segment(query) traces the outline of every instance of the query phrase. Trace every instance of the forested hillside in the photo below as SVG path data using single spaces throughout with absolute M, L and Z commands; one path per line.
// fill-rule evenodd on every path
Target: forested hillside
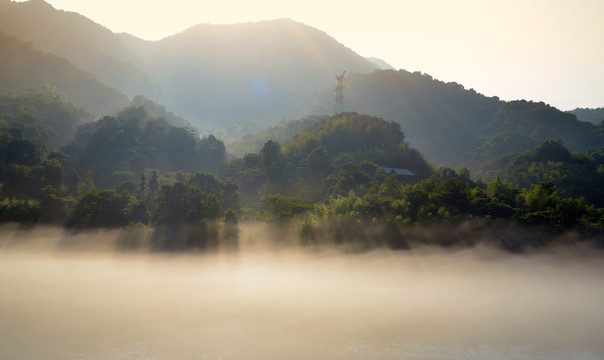
M 0 94 L 9 93 L 17 94 L 24 91 L 44 88 L 54 90 L 68 101 L 84 108 L 89 112 L 97 116 L 104 114 L 109 114 L 126 105 L 129 101 L 125 96 L 114 89 L 99 82 L 95 76 L 80 69 L 68 61 L 51 54 L 46 54 L 36 49 L 29 43 L 25 43 L 0 31 Z
M 97 121 L 79 127 L 72 143 L 64 147 L 63 151 L 70 156 L 80 174 L 90 171 L 96 185 L 104 188 L 113 187 L 124 181 L 137 181 L 147 167 L 164 172 L 182 171 L 187 172 L 205 171 L 214 172 L 225 159 L 225 151 L 224 144 L 213 136 L 200 139 L 193 129 L 173 126 L 162 117 L 155 118 L 147 114 L 144 107 L 132 106 L 123 110 L 115 117 L 107 116 Z
M 474 245 L 474 238 L 449 230 L 458 227 L 470 232 L 491 229 L 497 233 L 488 239 L 511 251 L 521 251 L 528 246 L 542 246 L 571 229 L 578 239 L 598 238 L 604 230 L 604 210 L 601 206 L 603 182 L 602 149 L 585 154 L 571 154 L 560 142 L 548 141 L 522 154 L 504 156 L 484 173 L 490 177 L 486 182 L 473 180 L 468 169 L 432 168 L 418 151 L 410 148 L 398 124 L 370 116 L 348 113 L 319 119 L 282 146 L 276 141 L 268 140 L 257 153 L 250 153 L 237 160 L 225 161 L 224 143 L 214 137 L 198 138 L 192 130 L 173 126 L 163 119 L 148 116 L 144 107 L 130 106 L 116 115 L 80 125 L 72 142 L 58 151 L 51 151 L 34 137 L 25 138 L 23 128 L 11 127 L 0 129 L 0 188 L 3 199 L 0 203 L 0 223 L 17 222 L 24 226 L 34 226 L 38 223 L 61 225 L 71 229 L 102 228 L 126 228 L 118 243 L 119 248 L 147 248 L 164 251 L 194 249 L 237 248 L 238 219 L 263 221 L 278 226 L 292 224 L 300 231 L 297 241 L 305 245 L 346 244 L 357 251 L 378 246 L 405 249 L 417 242 L 447 245 Z M 426 226 L 440 232 L 438 237 L 423 238 L 420 230 Z
M 142 60 L 137 54 L 123 44 L 121 37 L 102 26 L 79 14 L 55 9 L 49 4 L 42 0 L 15 2 L 8 0 L 0 0 L 0 30 L 23 41 L 32 43 L 35 48 L 67 59 L 83 70 L 93 74 L 104 83 L 131 97 L 140 94 L 153 94 L 154 86 L 148 75 L 138 67 Z
M 439 164 L 454 166 L 463 164 L 476 171 L 485 158 L 484 153 L 475 155 L 480 147 L 490 147 L 494 141 L 505 144 L 508 153 L 524 151 L 531 142 L 538 143 L 548 139 L 561 140 L 572 151 L 586 151 L 604 144 L 602 129 L 592 124 L 578 121 L 574 115 L 565 113 L 543 103 L 520 101 L 504 102 L 495 97 L 487 97 L 456 83 L 446 83 L 433 79 L 430 75 L 414 72 L 385 70 L 363 75 L 351 74 L 345 79 L 345 108 L 350 111 L 371 114 L 399 123 L 409 139 L 410 144 Z M 308 100 L 309 113 L 322 114 L 331 112 L 332 100 L 328 95 L 334 91 L 328 87 L 319 96 Z
M 306 131 L 311 126 L 322 119 L 328 118 L 326 116 L 311 116 L 300 119 L 288 121 L 283 121 L 276 124 L 256 133 L 247 134 L 241 139 L 231 144 L 227 145 L 227 152 L 238 157 L 241 157 L 249 153 L 257 153 L 267 141 L 272 140 L 283 144 L 293 139 L 298 135 Z
M 382 246 L 405 250 L 413 242 L 447 245 L 474 245 L 473 238 L 463 233 L 485 228 L 494 243 L 515 252 L 553 240 L 565 241 L 601 239 L 604 231 L 604 121 L 598 121 L 602 109 L 578 109 L 566 113 L 542 102 L 506 101 L 484 95 L 455 83 L 446 83 L 419 72 L 375 70 L 389 65 L 378 59 L 367 60 L 318 29 L 287 19 L 231 25 L 198 25 L 162 40 L 150 42 L 125 34 L 118 35 L 80 15 L 57 10 L 41 0 L 18 2 L 0 0 L 0 224 L 15 222 L 23 229 L 46 223 L 72 229 L 125 228 L 118 247 L 166 250 L 236 248 L 240 221 L 258 221 L 299 233 L 293 240 L 305 245 L 350 244 L 354 251 Z M 334 115 L 334 75 L 345 71 L 344 112 Z M 427 227 L 439 232 L 437 237 L 421 237 Z M 133 99 L 100 82 L 99 78 Z
M 171 124 L 177 127 L 185 127 L 190 128 L 194 130 L 191 123 L 186 119 L 181 116 L 177 115 L 172 112 L 167 110 L 164 106 L 157 103 L 146 98 L 141 95 L 136 95 L 133 99 L 130 105 L 129 109 L 136 109 L 140 108 L 144 109 L 144 111 L 147 117 L 157 119 L 162 118 Z
M 373 71 L 378 67 L 319 30 L 288 19 L 231 25 L 213 25 L 201 24 L 147 46 L 139 52 L 146 62 L 145 68 L 161 86 L 166 97 L 158 99 L 171 109 L 195 121 L 203 129 L 215 129 L 245 121 L 253 121 L 267 125 L 275 123 L 283 117 L 292 117 L 296 103 L 305 96 L 333 82 L 333 75 L 345 69 L 361 73 Z
M 604 108 L 596 108 L 592 109 L 586 108 L 578 108 L 567 112 L 577 116 L 580 121 L 589 122 L 596 125 L 600 124 L 604 119 Z
M 41 90 L 27 92 L 16 95 L 0 95 L 0 128 L 12 128 L 21 132 L 24 137 L 40 142 L 50 149 L 56 149 L 71 142 L 76 132 L 77 127 L 92 120 L 92 115 L 80 108 L 76 108 L 73 104 L 64 102 L 55 92 Z
M 350 191 L 364 192 L 377 184 L 375 180 L 386 176 L 386 168 L 403 168 L 411 170 L 418 179 L 429 175 L 433 171 L 419 152 L 407 146 L 404 135 L 397 124 L 374 117 L 352 113 L 346 113 L 339 116 L 321 118 L 282 146 L 278 141 L 268 140 L 258 153 L 250 153 L 241 158 L 220 165 L 219 175 L 221 179 L 231 179 L 238 183 L 245 202 L 249 207 L 264 196 L 270 196 L 261 201 L 277 201 L 269 195 L 275 193 L 317 201 L 329 195 L 346 194 Z M 297 209 L 303 211 L 304 206 Z
M 331 83 L 334 74 L 343 71 L 367 73 L 380 67 L 357 54 L 322 31 L 288 19 L 230 25 L 217 25 L 201 24 L 159 41 L 145 41 L 126 34 L 115 34 L 81 15 L 58 10 L 41 0 L 18 2 L 2 0 L 0 4 L 0 30 L 32 43 L 36 47 L 66 58 L 111 86 L 131 97 L 142 95 L 189 119 L 195 127 L 206 133 L 231 125 L 251 121 L 266 125 L 274 124 L 283 117 L 292 118 L 298 113 L 294 106 L 301 99 Z

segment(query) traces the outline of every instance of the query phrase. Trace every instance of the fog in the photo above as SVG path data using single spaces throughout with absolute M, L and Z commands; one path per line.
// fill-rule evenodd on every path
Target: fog
M 435 247 L 422 247 L 400 252 L 377 250 L 353 254 L 334 249 L 321 251 L 266 245 L 262 228 L 243 230 L 239 252 L 186 253 L 114 252 L 119 232 L 80 234 L 66 242 L 64 231 L 48 229 L 18 233 L 4 229 L 0 235 L 0 359 L 423 359 L 604 359 L 604 345 L 601 341 L 604 328 L 604 263 L 601 250 L 576 247 L 552 248 L 521 254 L 511 254 L 481 245 L 471 248 L 451 250 Z

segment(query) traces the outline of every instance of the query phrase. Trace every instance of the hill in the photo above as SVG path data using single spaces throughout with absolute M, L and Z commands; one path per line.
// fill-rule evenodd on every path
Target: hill
M 474 156 L 477 150 L 493 141 L 493 137 L 503 133 L 516 134 L 512 137 L 500 137 L 497 141 L 506 141 L 500 147 L 509 147 L 508 152 L 526 151 L 526 141 L 517 142 L 517 137 L 527 137 L 538 143 L 548 139 L 562 140 L 571 151 L 583 151 L 601 146 L 604 142 L 603 134 L 592 124 L 578 121 L 576 117 L 545 104 L 523 101 L 504 102 L 495 97 L 486 97 L 472 89 L 468 90 L 458 83 L 445 83 L 419 72 L 379 70 L 369 74 L 349 74 L 345 79 L 345 109 L 374 115 L 400 124 L 410 144 L 418 149 L 428 158 L 440 164 L 457 167 L 462 164 L 476 170 L 484 159 Z M 333 88 L 327 87 L 315 97 L 307 100 L 308 113 L 317 114 L 329 113 L 331 109 Z
M 294 115 L 294 107 L 301 99 L 331 83 L 334 75 L 345 69 L 362 73 L 373 71 L 377 66 L 342 45 L 322 31 L 288 19 L 279 20 L 229 25 L 198 25 L 178 34 L 149 45 L 141 55 L 147 61 L 145 68 L 161 85 L 166 98 L 160 98 L 161 103 L 192 120 L 199 126 L 214 129 L 246 121 L 253 121 L 267 125 L 275 123 L 281 118 Z
M 83 110 L 63 101 L 56 93 L 45 91 L 30 91 L 15 96 L 11 95 L 0 95 L 0 128 L 5 128 L 22 133 L 23 137 L 43 144 L 50 149 L 56 149 L 71 142 L 78 126 L 92 120 L 92 115 Z
M 27 90 L 45 88 L 54 89 L 70 102 L 85 109 L 95 115 L 108 114 L 127 104 L 128 98 L 114 89 L 101 83 L 94 75 L 80 69 L 70 62 L 52 54 L 47 54 L 33 47 L 31 43 L 25 43 L 0 31 L 0 94 L 11 93 L 17 94 Z
M 150 100 L 141 95 L 137 95 L 133 99 L 130 105 L 119 112 L 117 117 L 124 118 L 131 116 L 137 116 L 141 109 L 146 113 L 143 117 L 147 117 L 155 119 L 163 118 L 165 120 L 169 123 L 177 127 L 193 128 L 191 124 L 188 120 L 169 111 L 165 107 Z
M 147 113 L 144 106 L 130 106 L 114 116 L 106 116 L 99 120 L 79 126 L 72 142 L 60 149 L 70 157 L 79 173 L 84 174 L 89 171 L 97 187 L 106 188 L 115 186 L 125 181 L 138 181 L 147 167 L 163 172 L 189 172 L 204 171 L 215 172 L 220 164 L 225 160 L 225 151 L 224 144 L 213 136 L 200 138 L 193 129 L 173 126 L 163 116 L 157 117 Z
M 370 72 L 380 67 L 360 56 L 322 31 L 288 19 L 230 25 L 213 25 L 201 24 L 159 41 L 145 41 L 126 34 L 116 34 L 79 14 L 57 10 L 42 0 L 15 2 L 1 0 L 0 5 L 0 30 L 29 42 L 42 50 L 64 57 L 83 69 L 95 75 L 103 82 L 132 97 L 140 94 L 191 120 L 203 132 L 209 132 L 229 125 L 251 121 L 267 125 L 275 123 L 283 117 L 292 118 L 296 113 L 294 104 L 332 82 L 334 74 L 344 70 L 361 73 Z
M 153 95 L 154 85 L 148 76 L 139 66 L 142 60 L 137 54 L 128 48 L 121 37 L 102 26 L 79 14 L 55 9 L 49 4 L 42 0 L 33 0 L 22 2 L 15 2 L 3 0 L 0 3 L 0 30 L 23 41 L 32 43 L 34 47 L 67 59 L 80 68 L 93 74 L 104 83 L 109 85 L 131 97 L 138 94 Z
M 255 153 L 259 152 L 264 144 L 270 140 L 282 143 L 286 143 L 305 131 L 315 123 L 322 119 L 326 118 L 326 116 L 310 116 L 302 119 L 287 121 L 282 121 L 263 130 L 253 134 L 248 134 L 239 140 L 231 144 L 227 145 L 227 152 L 233 156 L 241 157 L 249 153 Z M 218 136 L 219 138 L 223 139 L 222 137 Z
M 567 112 L 575 115 L 580 121 L 588 122 L 597 125 L 604 121 L 604 108 L 596 108 L 592 109 L 586 108 L 578 108 Z
M 328 196 L 348 195 L 351 191 L 362 194 L 379 185 L 387 175 L 385 168 L 408 168 L 414 175 L 411 180 L 416 181 L 432 174 L 432 169 L 420 153 L 408 146 L 398 124 L 374 117 L 352 113 L 345 113 L 337 116 L 308 120 L 305 124 L 309 125 L 307 129 L 299 132 L 295 138 L 286 142 L 281 146 L 277 141 L 268 140 L 257 153 L 250 153 L 240 158 L 221 164 L 218 174 L 221 179 L 229 179 L 238 183 L 243 199 L 243 203 L 249 206 L 257 206 L 263 195 L 268 207 L 274 206 L 288 216 L 304 210 L 311 199 L 317 201 Z M 301 198 L 297 200 L 283 200 L 280 196 L 292 196 Z M 283 201 L 289 205 L 282 204 L 284 208 L 279 205 Z

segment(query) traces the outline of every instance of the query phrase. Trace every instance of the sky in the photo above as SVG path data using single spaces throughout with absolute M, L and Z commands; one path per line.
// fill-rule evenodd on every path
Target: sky
M 137 0 L 45 0 L 58 9 L 77 12 L 116 32 L 126 32 L 147 40 L 156 40 L 182 31 L 198 23 L 227 24 L 283 18 L 289 18 L 320 29 L 361 55 L 381 58 L 396 68 L 426 73 L 442 81 L 455 82 L 489 96 L 498 96 L 504 100 L 524 99 L 544 102 L 565 110 L 581 107 L 604 107 L 604 0 L 377 0 L 365 1 L 315 0 L 294 1 L 282 0 L 235 0 L 193 1 L 181 0 L 159 1 Z

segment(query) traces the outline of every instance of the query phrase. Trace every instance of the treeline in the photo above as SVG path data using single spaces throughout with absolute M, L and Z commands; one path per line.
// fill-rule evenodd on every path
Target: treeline
M 548 140 L 534 148 L 522 153 L 504 155 L 484 165 L 478 173 L 482 178 L 489 179 L 498 177 L 505 181 L 509 182 L 520 188 L 529 188 L 535 184 L 552 183 L 563 197 L 583 198 L 589 203 L 599 207 L 604 207 L 604 146 L 584 153 L 570 153 L 561 141 Z
M 212 136 L 200 138 L 193 129 L 173 126 L 164 119 L 150 117 L 143 106 L 130 106 L 114 116 L 107 116 L 97 121 L 83 123 L 79 113 L 52 94 L 40 93 L 30 93 L 15 97 L 5 96 L 0 103 L 0 187 L 3 199 L 0 203 L 0 222 L 17 222 L 23 225 L 45 224 L 62 225 L 72 229 L 131 227 L 153 225 L 152 247 L 157 249 L 208 248 L 217 245 L 218 239 L 235 240 L 238 204 L 238 186 L 231 182 L 220 182 L 210 172 L 215 172 L 226 156 L 223 143 Z M 76 135 L 58 151 L 55 144 L 60 143 L 57 137 L 59 129 L 67 129 Z
M 220 166 L 218 174 L 221 179 L 231 179 L 239 184 L 243 200 L 249 214 L 256 214 L 274 206 L 287 207 L 283 214 L 293 215 L 307 209 L 310 202 L 322 201 L 327 195 L 344 194 L 353 189 L 372 187 L 377 178 L 386 176 L 385 167 L 395 168 L 404 167 L 420 177 L 429 175 L 433 170 L 419 152 L 408 147 L 399 125 L 370 116 L 353 113 L 346 113 L 336 117 L 326 117 L 315 123 L 310 128 L 282 146 L 276 141 L 267 141 L 258 154 L 248 154 L 239 159 L 227 162 Z
M 39 224 L 61 225 L 71 229 L 82 229 L 155 226 L 150 245 L 153 249 L 167 250 L 217 247 L 220 238 L 229 243 L 236 243 L 237 233 L 238 188 L 236 183 L 218 181 L 214 175 L 199 171 L 194 173 L 177 172 L 160 174 L 156 169 L 145 169 L 138 182 L 126 180 L 112 188 L 106 187 L 97 188 L 96 183 L 102 183 L 103 177 L 95 177 L 89 169 L 81 177 L 77 167 L 67 155 L 59 151 L 47 152 L 42 144 L 23 137 L 19 129 L 0 129 L 0 180 L 4 200 L 0 202 L 0 222 L 17 222 L 25 226 Z M 132 239 L 124 239 L 124 246 L 133 246 Z
M 588 108 L 577 108 L 568 112 L 575 115 L 581 121 L 589 122 L 596 125 L 600 124 L 604 119 L 604 108 L 596 108 L 592 109 Z
M 153 168 L 163 172 L 171 172 L 175 171 L 192 172 L 200 171 L 215 172 L 220 164 L 225 160 L 226 154 L 223 142 L 211 135 L 205 138 L 200 138 L 193 129 L 177 127 L 170 124 L 163 118 L 149 118 L 143 107 L 130 107 L 114 117 L 107 116 L 93 123 L 86 124 L 78 128 L 73 142 L 62 149 L 70 157 L 81 174 L 91 172 L 97 186 L 104 187 L 113 187 L 124 181 L 139 179 L 145 168 Z
M 471 231 L 460 234 L 459 229 L 489 228 L 488 238 L 510 250 L 519 251 L 530 245 L 543 245 L 556 236 L 572 230 L 581 238 L 600 238 L 604 231 L 604 209 L 590 204 L 583 198 L 564 197 L 553 183 L 534 184 L 529 188 L 519 188 L 511 183 L 497 178 L 484 183 L 471 180 L 467 169 L 440 168 L 431 176 L 417 184 L 403 185 L 397 179 L 395 174 L 391 174 L 378 184 L 361 193 L 352 191 L 345 195 L 331 196 L 324 202 L 315 204 L 301 226 L 300 232 L 303 242 L 311 244 L 319 244 L 329 238 L 339 244 L 350 243 L 362 248 L 366 248 L 380 245 L 398 249 L 409 247 L 411 242 L 436 243 L 442 245 L 472 245 L 480 241 L 485 232 Z M 435 236 L 418 236 L 418 229 L 433 229 L 446 229 Z
M 0 95 L 0 128 L 16 128 L 21 130 L 24 137 L 37 140 L 44 144 L 51 149 L 57 149 L 72 141 L 78 127 L 83 124 L 92 120 L 93 116 L 84 110 L 62 100 L 60 96 L 52 88 L 40 89 L 42 90 L 24 92 L 17 95 Z
M 481 180 L 472 177 L 468 169 L 434 168 L 417 150 L 410 148 L 399 125 L 379 118 L 353 113 L 315 119 L 288 142 L 266 141 L 259 151 L 227 162 L 224 144 L 213 136 L 201 138 L 191 128 L 176 127 L 161 117 L 149 115 L 144 106 L 131 106 L 116 114 L 92 122 L 78 123 L 78 117 L 68 118 L 71 126 L 77 125 L 73 139 L 57 151 L 51 135 L 59 122 L 48 109 L 62 108 L 57 97 L 47 104 L 30 93 L 33 103 L 8 96 L 0 121 L 0 222 L 16 222 L 25 226 L 39 224 L 61 225 L 71 230 L 110 228 L 126 229 L 118 245 L 124 248 L 146 246 L 158 250 L 208 249 L 237 246 L 239 220 L 257 220 L 285 226 L 298 226 L 301 244 L 320 245 L 324 243 L 348 244 L 361 249 L 378 246 L 403 249 L 418 241 L 446 245 L 475 243 L 477 227 L 495 235 L 496 241 L 510 250 L 520 250 L 530 244 L 538 245 L 553 237 L 570 231 L 582 239 L 601 237 L 604 232 L 604 147 L 585 153 L 571 153 L 561 141 L 548 140 L 522 153 L 501 156 L 484 167 L 479 174 Z M 436 236 L 424 236 L 424 229 L 441 229 Z M 531 145 L 525 138 L 510 135 L 512 140 Z M 39 104 L 31 108 L 14 104 Z M 490 149 L 497 153 L 498 141 Z
M 577 116 L 582 118 L 586 112 L 576 111 L 566 113 L 544 103 L 521 100 L 505 102 L 496 97 L 487 97 L 459 84 L 439 81 L 424 73 L 401 70 L 380 70 L 369 74 L 348 74 L 345 80 L 346 91 L 346 107 L 362 113 L 371 114 L 400 124 L 409 138 L 410 145 L 417 149 L 429 159 L 441 164 L 455 168 L 463 164 L 475 173 L 483 163 L 506 153 L 523 152 L 549 139 L 560 140 L 573 152 L 583 152 L 604 145 L 604 124 L 578 121 Z M 320 114 L 331 108 L 331 94 L 333 90 L 330 86 L 300 107 L 309 109 L 309 113 Z M 483 147 L 493 151 L 482 152 Z M 598 113 L 594 109 L 589 115 Z M 513 136 L 500 136 L 506 133 Z M 504 145 L 497 148 L 497 144 Z
M 224 179 L 230 179 L 240 184 L 244 217 L 276 222 L 297 218 L 302 242 L 312 244 L 324 242 L 351 243 L 361 246 L 385 245 L 395 248 L 407 248 L 411 239 L 418 240 L 418 229 L 469 224 L 495 229 L 500 236 L 497 241 L 508 249 L 518 250 L 529 244 L 543 244 L 551 237 L 572 231 L 582 238 L 599 237 L 604 230 L 604 211 L 602 205 L 604 182 L 604 164 L 602 160 L 602 148 L 583 154 L 569 152 L 562 142 L 549 140 L 524 153 L 502 157 L 480 173 L 484 181 L 472 179 L 470 171 L 463 167 L 457 170 L 445 167 L 434 171 L 418 152 L 408 147 L 398 124 L 355 113 L 346 113 L 338 117 L 327 117 L 310 126 L 308 130 L 281 146 L 276 141 L 268 141 L 258 154 L 247 154 L 243 158 L 222 164 L 218 175 Z M 463 236 L 448 228 L 437 236 L 419 239 L 424 242 L 436 241 L 442 244 L 471 244 L 476 233 L 469 232 Z M 406 168 L 416 176 L 397 175 L 391 168 Z

